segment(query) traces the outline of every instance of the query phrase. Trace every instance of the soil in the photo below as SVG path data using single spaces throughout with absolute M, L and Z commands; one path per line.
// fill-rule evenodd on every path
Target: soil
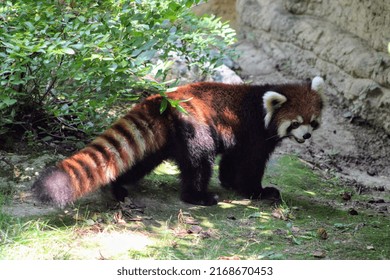
M 323 114 L 321 127 L 308 143 L 300 144 L 285 140 L 276 153 L 295 153 L 312 167 L 341 177 L 347 185 L 353 188 L 356 193 L 370 195 L 374 198 L 366 206 L 380 211 L 386 208 L 390 211 L 390 201 L 385 202 L 382 198 L 390 193 L 390 136 L 383 131 L 371 127 L 359 119 L 354 117 L 348 110 L 341 108 L 328 94 L 327 99 L 327 105 Z M 287 82 L 299 80 L 281 68 L 273 59 L 247 41 L 242 41 L 236 46 L 240 54 L 238 61 L 240 69 L 239 74 L 243 80 L 254 84 Z

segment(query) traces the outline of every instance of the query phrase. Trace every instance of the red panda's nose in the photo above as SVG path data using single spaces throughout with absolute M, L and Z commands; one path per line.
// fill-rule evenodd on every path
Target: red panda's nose
M 305 140 L 310 138 L 311 136 L 311 134 L 309 133 L 304 134 L 302 137 L 304 138 L 302 139 L 306 139 Z

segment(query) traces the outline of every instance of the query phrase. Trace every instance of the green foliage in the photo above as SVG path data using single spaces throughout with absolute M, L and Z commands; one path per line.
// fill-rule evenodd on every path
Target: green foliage
M 15 1 L 2 2 L 0 9 L 0 98 L 0 135 L 8 131 L 10 125 L 21 124 L 34 130 L 38 127 L 42 126 L 46 134 L 54 134 L 61 130 L 83 131 L 88 134 L 96 133 L 110 121 L 106 109 L 119 102 L 137 100 L 137 91 L 163 92 L 167 85 L 146 78 L 151 73 L 161 80 L 165 80 L 167 69 L 173 64 L 168 60 L 172 53 L 185 57 L 189 65 L 198 64 L 205 72 L 220 64 L 223 56 L 227 51 L 226 46 L 234 41 L 234 31 L 214 17 L 196 18 L 189 8 L 200 0 L 152 0 L 146 1 L 126 0 L 75 1 L 71 0 L 53 1 Z

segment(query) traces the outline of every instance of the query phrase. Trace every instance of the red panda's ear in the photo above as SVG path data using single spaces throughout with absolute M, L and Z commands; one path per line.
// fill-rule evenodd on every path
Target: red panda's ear
M 311 89 L 316 91 L 321 94 L 323 94 L 324 88 L 324 81 L 322 77 L 316 76 L 311 82 Z
M 275 110 L 281 107 L 283 103 L 287 102 L 287 98 L 283 95 L 274 91 L 268 91 L 264 94 L 263 99 L 263 104 L 266 114 L 264 121 L 265 119 L 265 127 L 269 127 L 268 126 L 271 120 L 273 114 Z

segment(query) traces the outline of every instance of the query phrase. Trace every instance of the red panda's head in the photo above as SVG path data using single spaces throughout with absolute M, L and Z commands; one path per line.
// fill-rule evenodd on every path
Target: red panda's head
M 287 84 L 279 87 L 274 91 L 268 91 L 264 94 L 263 99 L 264 108 L 266 113 L 264 121 L 267 128 L 271 122 L 275 122 L 277 129 L 277 133 L 280 138 L 288 137 L 293 138 L 299 143 L 303 143 L 312 136 L 313 131 L 317 129 L 320 125 L 321 119 L 321 113 L 324 102 L 322 96 L 324 88 L 324 80 L 320 77 L 316 77 L 307 85 Z

